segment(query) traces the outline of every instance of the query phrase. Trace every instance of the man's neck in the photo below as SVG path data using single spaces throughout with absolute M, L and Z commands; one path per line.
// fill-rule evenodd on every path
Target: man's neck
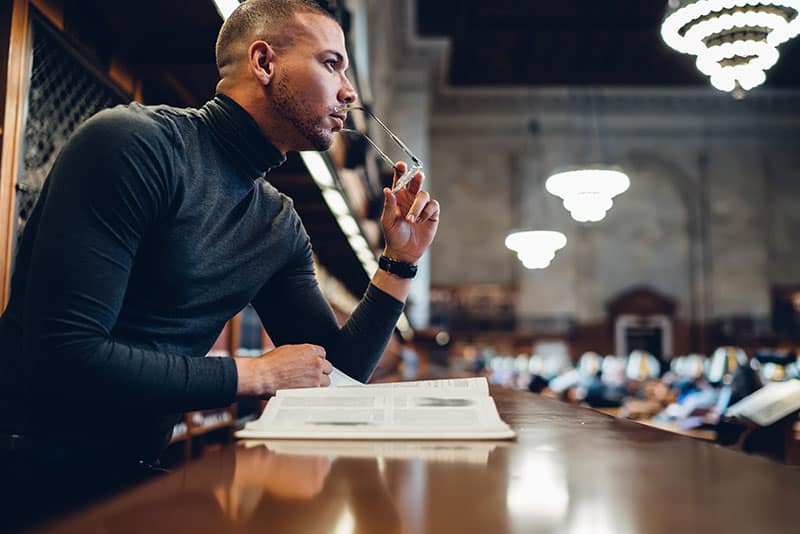
M 238 86 L 221 79 L 216 88 L 216 92 L 225 95 L 236 102 L 240 106 L 251 116 L 258 126 L 260 131 L 284 156 L 290 149 L 291 144 L 286 141 L 285 137 L 280 134 L 282 130 L 278 114 L 271 109 L 269 100 L 260 95 L 255 96 Z

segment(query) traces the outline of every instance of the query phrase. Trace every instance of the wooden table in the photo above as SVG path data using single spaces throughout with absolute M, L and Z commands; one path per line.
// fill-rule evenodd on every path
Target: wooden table
M 624 534 L 629 533 L 800 533 L 800 470 L 728 450 L 714 445 L 521 392 L 492 391 L 502 417 L 519 432 L 516 442 L 295 442 L 277 441 L 233 444 L 161 477 L 48 526 L 45 532 L 162 532 L 389 533 L 499 533 L 508 532 Z

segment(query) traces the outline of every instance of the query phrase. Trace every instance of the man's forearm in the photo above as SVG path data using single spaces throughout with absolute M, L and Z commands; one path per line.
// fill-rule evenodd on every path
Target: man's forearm
M 398 277 L 378 268 L 372 279 L 372 284 L 401 302 L 405 303 L 410 290 L 411 280 Z

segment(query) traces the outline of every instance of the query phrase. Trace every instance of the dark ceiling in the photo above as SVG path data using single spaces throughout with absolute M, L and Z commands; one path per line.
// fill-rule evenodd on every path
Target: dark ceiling
M 214 45 L 222 20 L 211 0 L 138 0 L 134 3 L 102 0 L 66 0 L 64 14 L 66 32 L 85 41 L 88 50 L 113 50 L 115 55 L 133 68 L 138 78 L 143 79 L 145 102 L 184 105 L 200 105 L 213 95 L 217 76 L 214 58 Z M 103 62 L 109 58 L 98 58 Z
M 694 67 L 694 58 L 669 49 L 660 37 L 660 27 L 667 5 L 667 0 L 561 0 L 554 2 L 527 0 L 417 0 L 417 32 L 423 37 L 448 36 L 452 40 L 450 84 L 460 86 L 523 85 L 530 86 L 596 85 L 613 86 L 708 86 L 708 80 Z M 767 87 L 800 87 L 800 38 L 781 46 L 781 59 L 767 74 Z
M 708 80 L 695 69 L 693 57 L 675 52 L 663 43 L 659 31 L 667 0 L 561 0 L 554 3 L 528 0 L 416 0 L 417 31 L 422 37 L 448 36 L 452 43 L 450 83 L 457 86 L 552 86 L 575 85 L 632 86 L 708 86 Z M 147 101 L 172 103 L 178 99 L 198 105 L 212 95 L 216 78 L 214 63 L 214 40 L 222 22 L 211 0 L 139 0 L 134 4 L 101 0 L 65 0 L 66 23 L 103 46 L 95 49 L 113 49 L 137 68 L 146 81 Z M 766 87 L 800 88 L 800 41 L 799 37 L 781 46 L 781 60 L 768 72 Z

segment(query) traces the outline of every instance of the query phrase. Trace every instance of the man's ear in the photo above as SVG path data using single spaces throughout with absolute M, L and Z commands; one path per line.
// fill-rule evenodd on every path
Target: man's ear
M 274 63 L 276 55 L 274 50 L 266 41 L 260 40 L 252 43 L 248 50 L 249 68 L 253 75 L 265 86 L 270 83 L 274 75 L 275 64 Z

